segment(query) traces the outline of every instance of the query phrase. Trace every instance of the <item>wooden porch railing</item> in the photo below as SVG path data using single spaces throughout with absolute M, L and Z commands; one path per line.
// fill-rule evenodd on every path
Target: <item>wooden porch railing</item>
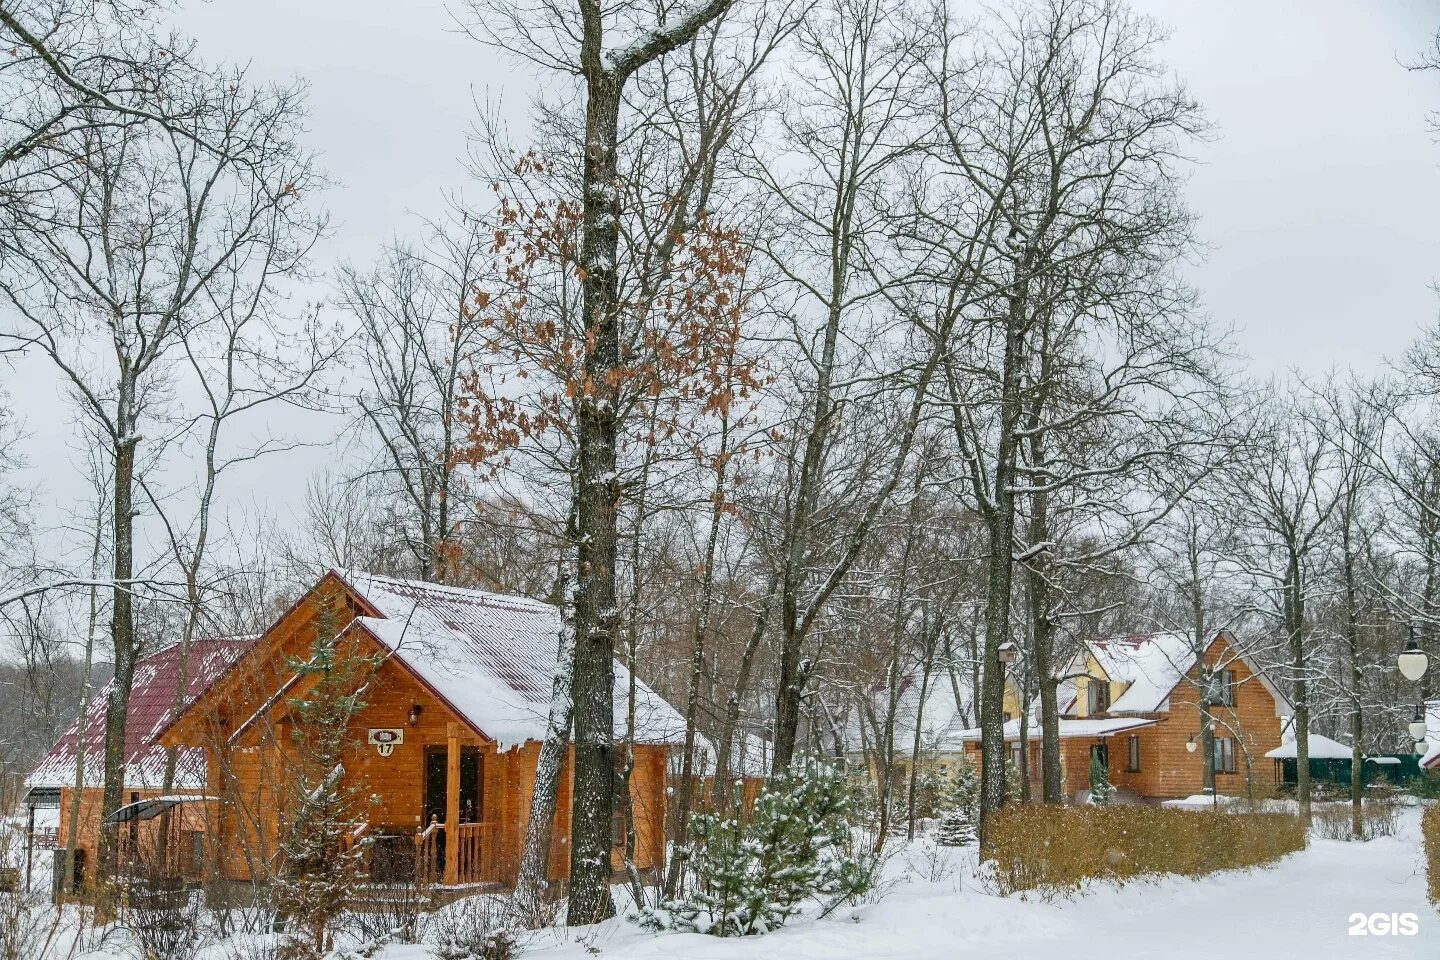
M 502 882 L 495 842 L 495 823 L 457 823 L 452 831 L 450 825 L 436 821 L 415 836 L 417 882 L 452 886 Z

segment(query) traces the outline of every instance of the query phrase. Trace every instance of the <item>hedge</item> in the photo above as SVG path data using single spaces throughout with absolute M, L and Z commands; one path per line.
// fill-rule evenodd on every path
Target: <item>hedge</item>
M 1423 812 L 1421 822 L 1424 848 L 1427 867 L 1428 897 L 1431 903 L 1440 906 L 1440 804 L 1429 804 Z
M 986 853 L 995 883 L 1001 895 L 1034 890 L 1048 895 L 1074 893 L 1085 880 L 1098 879 L 1122 884 L 1135 879 L 1170 874 L 1197 877 L 1217 871 L 1266 865 L 1305 847 L 1307 835 L 1299 817 L 1285 813 L 1234 813 L 1184 810 L 1139 806 L 1059 806 L 1020 804 L 1003 807 L 986 826 Z

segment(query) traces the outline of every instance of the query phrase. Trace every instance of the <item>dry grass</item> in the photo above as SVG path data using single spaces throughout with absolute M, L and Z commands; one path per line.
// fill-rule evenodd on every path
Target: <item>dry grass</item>
M 1440 905 L 1440 805 L 1430 804 L 1424 811 L 1421 822 L 1427 868 L 1428 896 L 1432 903 Z
M 1217 871 L 1266 865 L 1306 846 L 1306 834 L 1298 817 L 1283 813 L 1245 813 L 1203 812 L 1138 806 L 1062 807 L 1038 805 L 1014 805 L 1003 808 L 988 826 L 986 855 L 991 859 L 991 875 L 1001 895 L 1034 890 L 1046 895 L 1064 895 L 1077 891 L 1085 880 L 1098 879 L 1122 884 L 1135 879 L 1171 874 L 1197 877 Z
M 1377 837 L 1393 835 L 1398 828 L 1400 806 L 1390 795 L 1378 794 L 1366 797 L 1362 808 L 1361 835 L 1357 838 L 1354 833 L 1353 808 L 1349 802 L 1335 802 L 1317 803 L 1312 806 L 1312 828 L 1316 836 L 1326 839 L 1348 841 L 1357 839 L 1367 841 Z

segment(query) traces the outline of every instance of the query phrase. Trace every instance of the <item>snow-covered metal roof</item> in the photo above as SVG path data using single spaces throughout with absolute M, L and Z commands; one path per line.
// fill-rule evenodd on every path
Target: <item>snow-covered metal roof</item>
M 137 662 L 128 706 L 124 754 L 126 768 L 124 783 L 128 789 L 156 789 L 163 786 L 165 750 L 155 739 L 175 716 L 175 699 L 183 658 L 186 683 L 181 705 L 188 706 L 218 679 L 256 638 L 202 639 L 192 643 L 187 656 L 182 658 L 180 644 L 173 644 Z M 77 750 L 84 750 L 84 784 L 98 787 L 103 777 L 106 708 L 113 680 L 92 699 L 82 717 L 76 719 L 28 777 L 27 788 L 74 787 Z M 198 789 L 206 785 L 203 751 L 198 748 L 182 748 L 177 755 L 176 790 Z
M 349 571 L 334 572 L 380 616 L 358 618 L 350 628 L 364 630 L 390 651 L 393 657 L 477 730 L 503 750 L 545 736 L 563 619 L 555 606 L 525 598 Z M 685 723 L 678 711 L 638 678 L 635 683 L 635 742 L 675 744 L 683 742 Z M 615 737 L 625 737 L 630 680 L 628 671 L 617 661 L 614 680 Z
M 1308 737 L 1308 750 L 1310 759 L 1352 759 L 1352 746 L 1317 733 L 1311 732 Z M 1265 757 L 1273 759 L 1297 759 L 1297 742 L 1292 738 L 1283 743 L 1278 747 L 1266 752 Z
M 1124 692 L 1110 704 L 1109 713 L 1159 711 L 1170 693 L 1196 662 L 1195 648 L 1188 635 L 1179 632 L 1127 636 L 1088 642 L 1089 650 L 1111 681 L 1128 685 Z
M 1118 733 L 1153 725 L 1161 721 L 1153 718 L 1113 717 L 1094 719 L 1059 719 L 1059 735 L 1061 739 L 1106 737 Z M 1019 738 L 1019 720 L 1012 720 L 1004 725 L 1004 737 L 1008 740 Z M 977 742 L 982 738 L 979 727 L 960 732 L 958 739 L 963 742 Z M 1032 723 L 1027 731 L 1029 740 L 1039 739 L 1041 735 L 1039 724 Z
M 1151 713 L 1167 710 L 1170 694 L 1197 663 L 1197 652 L 1190 636 L 1183 632 L 1130 635 L 1087 642 L 1086 647 L 1111 681 L 1129 685 L 1110 705 L 1107 713 Z M 1293 710 L 1288 701 L 1260 666 L 1244 656 L 1231 634 L 1223 630 L 1210 641 L 1222 639 L 1228 644 L 1236 660 L 1244 663 L 1256 680 L 1271 695 L 1277 716 L 1286 716 Z

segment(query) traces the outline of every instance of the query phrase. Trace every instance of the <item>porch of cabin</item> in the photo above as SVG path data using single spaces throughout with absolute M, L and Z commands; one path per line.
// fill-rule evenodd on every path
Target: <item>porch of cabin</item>
M 344 763 L 354 788 L 374 798 L 345 839 L 347 846 L 359 847 L 366 875 L 374 888 L 416 884 L 438 890 L 506 889 L 516 883 L 541 746 L 534 741 L 503 752 L 454 721 L 443 721 L 431 731 L 423 708 L 416 724 L 404 726 L 400 739 L 383 756 L 370 736 L 377 730 L 397 731 L 402 727 L 361 727 L 352 734 L 353 756 Z M 232 809 L 223 819 L 219 840 L 223 880 L 250 881 L 249 863 L 274 857 L 283 818 L 284 791 L 266 758 L 272 752 L 261 748 L 236 754 L 226 766 L 233 773 L 227 800 Z M 630 794 L 634 820 L 636 866 L 643 872 L 659 865 L 664 844 L 666 747 L 636 744 Z M 553 881 L 568 876 L 572 753 L 561 768 L 548 871 Z M 623 867 L 623 851 L 612 853 L 615 869 Z M 623 819 L 614 824 L 617 841 L 623 842 Z M 247 846 L 261 855 L 237 856 L 237 849 Z

